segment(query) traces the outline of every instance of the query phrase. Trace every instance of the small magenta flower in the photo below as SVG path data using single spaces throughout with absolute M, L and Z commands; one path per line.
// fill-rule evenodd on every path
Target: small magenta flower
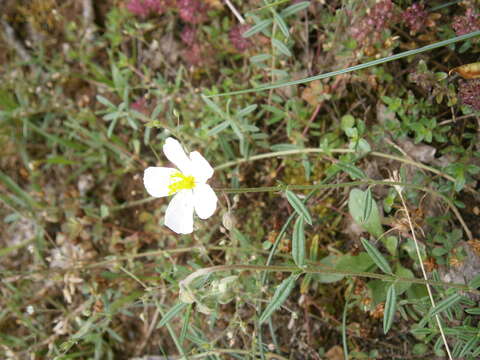
M 217 197 L 214 191 L 206 182 L 212 177 L 214 170 L 208 162 L 199 152 L 195 151 L 187 155 L 179 142 L 172 138 L 167 138 L 163 147 L 163 151 L 168 160 L 172 162 L 179 169 L 164 167 L 148 167 L 144 173 L 144 184 L 147 191 L 151 196 L 158 197 L 163 197 L 174 195 L 167 208 L 165 216 L 165 225 L 175 232 L 181 234 L 188 234 L 193 232 L 193 218 L 194 212 L 202 219 L 206 219 L 213 215 L 217 206 Z

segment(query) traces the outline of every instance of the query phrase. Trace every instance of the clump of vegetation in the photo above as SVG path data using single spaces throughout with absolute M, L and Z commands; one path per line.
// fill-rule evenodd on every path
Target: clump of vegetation
M 174 0 L 42 1 L 20 2 L 6 0 L 1 20 L 0 147 L 0 247 L 0 357 L 7 359 L 127 359 L 175 357 L 183 358 L 354 359 L 457 358 L 479 359 L 480 232 L 477 225 L 480 212 L 478 127 L 480 122 L 479 1 L 292 1 Z M 207 163 L 192 170 L 181 159 L 200 156 L 215 169 L 212 177 L 201 178 Z M 174 167 L 157 182 L 166 192 L 157 192 L 155 178 L 145 181 L 145 168 Z M 169 208 L 182 191 L 192 192 L 172 219 Z M 176 157 L 163 147 L 175 138 L 188 153 Z M 179 229 L 171 222 L 194 216 L 193 227 Z M 208 180 L 215 193 L 207 195 L 193 192 Z M 203 211 L 210 195 L 218 199 L 207 214 Z

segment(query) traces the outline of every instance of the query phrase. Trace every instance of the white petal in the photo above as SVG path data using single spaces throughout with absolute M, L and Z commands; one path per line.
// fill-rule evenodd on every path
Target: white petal
M 188 234 L 193 232 L 193 214 L 194 208 L 193 195 L 192 190 L 184 190 L 177 193 L 172 199 L 167 208 L 165 216 L 165 225 L 175 232 L 181 234 Z
M 190 153 L 191 165 L 191 172 L 197 181 L 203 183 L 207 181 L 207 180 L 213 176 L 214 170 L 205 158 L 199 153 L 199 152 L 195 151 Z
M 148 167 L 144 172 L 144 178 L 143 176 L 144 185 L 147 191 L 151 196 L 158 197 L 163 197 L 169 195 L 169 186 L 171 182 L 171 175 L 178 172 L 178 170 L 173 168 L 159 167 Z
M 191 175 L 191 162 L 180 143 L 172 137 L 167 138 L 163 147 L 163 151 L 168 160 L 177 166 L 179 170 L 183 173 L 187 175 Z
M 195 186 L 193 192 L 195 211 L 201 219 L 206 219 L 213 215 L 216 209 L 217 205 L 217 197 L 215 193 L 211 187 L 207 184 L 200 184 Z

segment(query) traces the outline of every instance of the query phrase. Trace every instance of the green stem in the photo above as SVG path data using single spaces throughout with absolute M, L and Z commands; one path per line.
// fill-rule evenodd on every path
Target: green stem
M 340 154 L 355 153 L 355 150 L 351 149 L 333 149 L 325 150 L 317 148 L 306 148 L 302 149 L 299 149 L 266 153 L 252 156 L 248 158 L 244 158 L 230 161 L 215 167 L 215 170 L 221 170 L 245 163 L 265 159 L 286 156 L 313 153 L 335 153 Z M 451 176 L 437 169 L 409 159 L 374 151 L 367 154 L 369 156 L 373 156 L 398 161 L 431 172 L 455 183 L 455 179 Z M 109 208 L 111 212 L 146 204 L 159 198 L 153 197 L 148 197 L 146 198 L 129 202 Z M 470 186 L 466 185 L 465 188 L 473 193 L 478 194 L 478 192 Z
M 251 350 L 231 349 L 213 349 L 202 353 L 190 355 L 189 359 L 199 359 L 207 357 L 210 357 L 214 355 L 239 354 L 249 356 L 253 355 Z M 268 352 L 264 354 L 267 359 L 278 360 L 288 360 L 288 359 L 275 353 Z M 182 357 L 177 360 L 187 360 L 187 357 Z
M 325 154 L 330 153 L 344 154 L 349 153 L 356 153 L 355 149 L 330 149 L 326 150 L 317 148 L 305 148 L 303 149 L 298 149 L 266 153 L 252 156 L 248 158 L 244 158 L 230 161 L 216 167 L 215 170 L 221 170 L 247 162 L 250 162 L 264 159 L 277 157 L 313 153 L 321 153 Z M 455 183 L 455 178 L 437 169 L 410 159 L 374 151 L 367 153 L 367 156 L 372 156 L 397 161 L 431 172 Z M 479 194 L 476 190 L 468 186 L 465 187 L 470 191 Z
M 377 279 L 388 282 L 396 282 L 411 283 L 435 286 L 447 288 L 454 288 L 474 294 L 480 295 L 480 291 L 469 287 L 468 285 L 456 283 L 451 283 L 439 281 L 434 281 L 415 278 L 398 277 L 393 275 L 388 275 L 366 272 L 359 272 L 334 269 L 322 264 L 317 264 L 323 268 L 311 267 L 299 268 L 295 266 L 282 265 L 278 266 L 272 265 L 268 266 L 262 265 L 255 265 L 234 264 L 230 265 L 222 265 L 209 267 L 200 269 L 192 273 L 180 282 L 180 287 L 186 289 L 196 279 L 213 273 L 236 270 L 241 271 L 258 271 L 281 272 L 288 272 L 292 273 L 299 272 L 303 274 L 331 274 L 347 276 L 354 276 Z
M 442 199 L 450 208 L 461 224 L 470 241 L 473 239 L 473 235 L 464 221 L 460 213 L 452 201 L 442 194 L 434 190 L 418 185 L 406 183 L 390 181 L 381 181 L 366 179 L 357 181 L 341 183 L 329 184 L 301 185 L 281 185 L 269 187 L 245 188 L 215 188 L 216 191 L 227 193 L 247 193 L 270 192 L 279 192 L 287 190 L 301 190 L 324 189 L 339 188 L 366 185 L 376 185 L 397 186 L 415 189 L 425 192 Z
M 271 192 L 282 192 L 288 190 L 295 190 L 300 191 L 318 189 L 327 189 L 349 187 L 367 185 L 376 185 L 399 186 L 412 188 L 433 194 L 440 197 L 444 197 L 443 195 L 438 193 L 433 190 L 418 185 L 400 182 L 365 179 L 363 180 L 341 183 L 304 185 L 281 185 L 265 187 L 225 188 L 215 188 L 214 190 L 218 192 L 229 193 L 248 193 Z

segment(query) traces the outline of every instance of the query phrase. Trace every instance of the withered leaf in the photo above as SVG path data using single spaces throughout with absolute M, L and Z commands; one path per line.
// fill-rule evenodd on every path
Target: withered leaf
M 473 63 L 467 64 L 457 67 L 456 67 L 450 70 L 449 75 L 453 72 L 457 73 L 465 79 L 476 79 L 480 78 L 480 62 L 477 62 Z

